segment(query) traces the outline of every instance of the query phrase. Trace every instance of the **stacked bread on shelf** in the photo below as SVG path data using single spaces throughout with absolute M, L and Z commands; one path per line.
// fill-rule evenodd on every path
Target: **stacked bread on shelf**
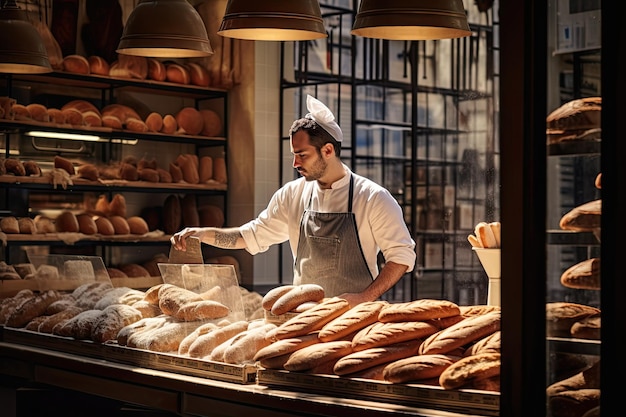
M 564 104 L 549 114 L 546 119 L 547 129 L 547 143 L 550 145 L 570 141 L 599 141 L 601 138 L 601 118 L 602 102 L 601 97 L 586 97 L 572 100 Z

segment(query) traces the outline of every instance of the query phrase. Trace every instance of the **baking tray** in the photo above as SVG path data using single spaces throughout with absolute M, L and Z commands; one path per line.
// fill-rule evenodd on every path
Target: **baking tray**
M 446 390 L 440 387 L 415 384 L 398 384 L 366 379 L 341 377 L 330 375 L 317 375 L 259 368 L 257 372 L 257 384 L 271 387 L 279 387 L 284 389 L 340 396 L 347 398 L 383 401 L 387 403 L 412 406 L 478 415 L 491 416 L 498 416 L 500 412 L 500 393 L 470 389 L 452 390 Z
M 127 364 L 162 371 L 228 382 L 243 384 L 256 384 L 256 373 L 258 368 L 253 364 L 235 365 L 196 359 L 167 353 L 153 352 L 121 346 L 114 343 L 98 343 L 21 329 L 2 327 L 2 342 L 25 345 L 119 363 Z

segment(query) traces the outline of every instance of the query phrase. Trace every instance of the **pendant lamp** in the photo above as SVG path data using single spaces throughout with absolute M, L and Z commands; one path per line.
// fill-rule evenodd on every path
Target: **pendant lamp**
M 52 71 L 45 46 L 42 38 L 37 30 L 33 25 L 29 23 L 26 13 L 16 5 L 16 1 L 5 1 L 0 11 L 0 72 L 5 73 L 44 73 Z
M 302 41 L 323 38 L 327 37 L 318 0 L 229 0 L 226 6 L 225 14 L 218 31 L 219 36 L 249 40 L 282 41 Z
M 149 57 L 170 58 L 204 57 L 213 54 L 204 22 L 195 8 L 186 0 L 142 0 L 132 11 L 125 25 L 117 50 L 121 54 Z
M 395 40 L 428 40 L 458 38 L 467 36 L 471 34 L 462 0 L 361 0 L 358 12 L 351 33 L 362 37 Z

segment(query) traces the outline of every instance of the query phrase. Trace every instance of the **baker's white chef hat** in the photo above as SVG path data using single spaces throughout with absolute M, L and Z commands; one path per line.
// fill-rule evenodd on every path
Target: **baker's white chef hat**
M 340 127 L 335 121 L 335 117 L 328 107 L 318 100 L 310 95 L 307 95 L 307 110 L 310 112 L 305 115 L 305 117 L 313 120 L 332 136 L 336 141 L 341 142 L 343 138 L 343 135 Z

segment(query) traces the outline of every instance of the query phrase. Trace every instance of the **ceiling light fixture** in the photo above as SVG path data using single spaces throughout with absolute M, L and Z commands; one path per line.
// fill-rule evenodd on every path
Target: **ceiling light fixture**
M 429 40 L 459 38 L 471 35 L 470 30 L 462 0 L 361 0 L 358 12 L 351 33 L 362 37 L 395 40 Z
M 0 72 L 5 73 L 46 73 L 52 71 L 44 43 L 38 31 L 33 25 L 29 23 L 26 12 L 16 5 L 16 1 L 5 1 L 0 11 Z
M 142 0 L 133 10 L 127 20 L 117 50 L 121 54 L 149 57 L 168 58 L 184 58 L 209 56 L 214 53 L 208 38 L 205 24 L 196 9 L 186 0 Z
M 288 1 L 274 0 L 228 0 L 225 13 L 218 32 L 220 36 L 249 40 L 280 41 L 303 41 L 324 38 L 328 36 L 326 32 L 321 14 L 320 6 L 317 0 L 292 0 Z

